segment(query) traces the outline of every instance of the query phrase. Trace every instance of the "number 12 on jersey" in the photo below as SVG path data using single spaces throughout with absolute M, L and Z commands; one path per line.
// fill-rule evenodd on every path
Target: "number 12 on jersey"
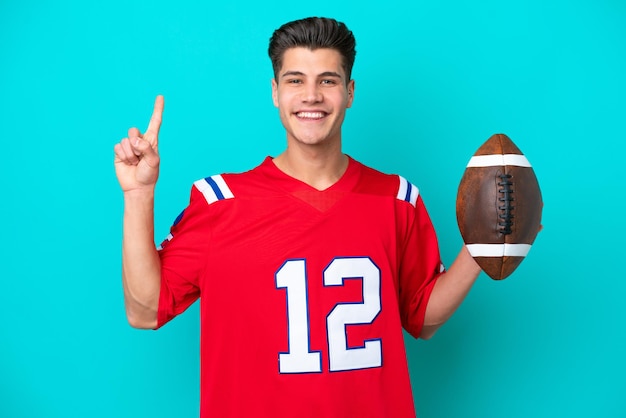
M 335 258 L 323 272 L 323 283 L 325 287 L 336 286 L 343 286 L 345 279 L 361 279 L 363 297 L 362 302 L 338 302 L 326 317 L 326 327 L 328 346 L 329 368 L 330 372 L 353 370 L 377 367 L 382 366 L 382 344 L 380 339 L 365 340 L 363 347 L 348 348 L 346 325 L 372 324 L 381 310 L 380 270 L 369 257 L 350 257 L 348 258 Z M 309 315 L 306 260 L 302 259 L 287 260 L 276 273 L 276 288 L 286 290 L 286 302 L 288 322 L 288 336 L 289 352 L 279 354 L 279 373 L 317 373 L 322 372 L 321 351 L 311 351 L 309 329 Z

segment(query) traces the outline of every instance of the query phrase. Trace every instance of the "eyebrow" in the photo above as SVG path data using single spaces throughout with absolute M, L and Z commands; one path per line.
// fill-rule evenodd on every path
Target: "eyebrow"
M 290 76 L 305 76 L 304 72 L 294 70 L 292 71 L 287 71 L 281 75 L 281 79 L 282 78 Z M 335 77 L 340 79 L 342 78 L 340 74 L 332 71 L 326 71 L 318 75 L 318 77 Z

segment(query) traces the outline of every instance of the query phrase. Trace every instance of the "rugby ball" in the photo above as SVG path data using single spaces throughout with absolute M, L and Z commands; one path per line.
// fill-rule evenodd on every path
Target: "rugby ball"
M 541 227 L 541 219 L 543 204 L 541 192 L 534 170 L 526 157 L 508 136 L 502 134 L 494 134 L 474 154 L 467 165 L 458 188 L 456 204 L 457 222 L 464 242 L 469 252 L 486 274 L 494 280 L 502 280 L 509 276 L 526 257 Z

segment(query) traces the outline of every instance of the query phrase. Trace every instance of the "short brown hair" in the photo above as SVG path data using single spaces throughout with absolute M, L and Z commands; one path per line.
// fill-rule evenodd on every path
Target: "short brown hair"
M 303 19 L 296 20 L 283 25 L 275 31 L 270 39 L 268 53 L 272 62 L 274 77 L 278 82 L 278 73 L 282 67 L 284 53 L 288 48 L 303 47 L 313 50 L 323 48 L 333 49 L 339 52 L 342 57 L 342 65 L 346 75 L 346 84 L 351 78 L 351 73 L 356 54 L 356 42 L 353 34 L 344 23 L 336 21 L 335 19 L 318 17 L 311 17 Z

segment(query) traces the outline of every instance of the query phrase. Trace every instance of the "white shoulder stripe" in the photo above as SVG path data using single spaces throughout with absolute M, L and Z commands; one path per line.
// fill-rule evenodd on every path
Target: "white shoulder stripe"
M 234 197 L 234 195 L 233 194 L 221 175 L 215 175 L 211 177 L 210 177 L 216 184 L 221 192 L 223 196 L 224 199 L 229 199 Z
M 526 256 L 532 246 L 528 244 L 503 244 L 470 244 L 466 245 L 467 248 L 472 257 L 502 257 L 506 256 L 517 257 L 526 257 Z
M 220 200 L 233 198 L 234 196 L 221 175 L 214 175 L 194 182 L 194 186 L 203 194 L 208 204 L 211 204 Z
M 510 166 L 531 167 L 530 163 L 524 155 L 514 154 L 495 154 L 489 155 L 473 156 L 467 165 L 467 167 L 479 167 L 502 166 Z
M 409 182 L 402 176 L 398 176 L 399 180 L 399 187 L 397 195 L 397 199 L 405 201 L 411 203 L 415 208 L 417 199 L 419 195 L 419 189 L 415 186 Z

